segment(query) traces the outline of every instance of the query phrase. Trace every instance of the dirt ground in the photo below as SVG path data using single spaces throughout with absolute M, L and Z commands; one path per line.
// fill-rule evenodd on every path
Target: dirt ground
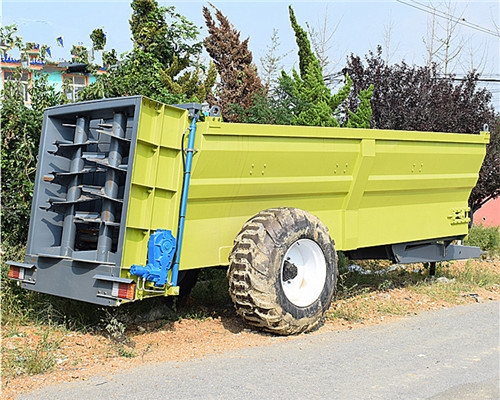
M 280 337 L 250 330 L 231 308 L 221 312 L 215 317 L 203 320 L 185 319 L 160 326 L 156 323 L 138 324 L 127 334 L 127 338 L 121 342 L 107 338 L 101 334 L 59 333 L 61 343 L 55 352 L 57 363 L 51 372 L 39 375 L 28 376 L 24 375 L 2 382 L 2 399 L 13 399 L 17 394 L 34 390 L 41 387 L 66 382 L 85 380 L 94 375 L 107 375 L 142 364 L 169 361 L 182 361 L 213 354 L 220 354 L 229 350 L 268 345 L 272 343 L 293 340 L 295 337 Z M 348 322 L 342 319 L 327 319 L 319 329 L 308 335 L 315 335 L 327 332 L 362 328 L 369 325 L 384 323 L 399 318 L 407 318 L 422 311 L 435 310 L 478 301 L 483 302 L 500 300 L 500 288 L 493 290 L 481 290 L 474 294 L 464 293 L 459 300 L 452 303 L 434 301 L 426 295 L 421 295 L 402 289 L 370 293 L 371 302 L 381 304 L 389 299 L 393 302 L 404 304 L 405 314 L 400 316 L 381 316 L 377 314 L 364 319 L 360 322 Z M 42 338 L 40 327 L 19 327 L 18 334 L 3 339 L 3 347 L 7 349 L 19 348 L 23 346 L 35 347 Z M 346 306 L 346 299 L 333 302 L 331 310 Z

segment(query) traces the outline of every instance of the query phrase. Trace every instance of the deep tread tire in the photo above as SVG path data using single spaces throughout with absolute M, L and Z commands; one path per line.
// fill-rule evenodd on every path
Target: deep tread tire
M 247 221 L 236 238 L 229 259 L 230 265 L 228 271 L 229 291 L 237 312 L 251 325 L 263 330 L 282 335 L 296 334 L 310 331 L 318 327 L 326 310 L 330 307 L 335 290 L 338 273 L 337 268 L 337 258 L 332 240 L 327 229 L 318 218 L 303 210 L 292 208 L 275 208 L 262 211 Z M 326 272 L 321 292 L 314 301 L 306 306 L 298 306 L 289 300 L 283 288 L 282 272 L 284 257 L 290 247 L 302 239 L 308 239 L 316 243 L 319 247 L 325 262 Z

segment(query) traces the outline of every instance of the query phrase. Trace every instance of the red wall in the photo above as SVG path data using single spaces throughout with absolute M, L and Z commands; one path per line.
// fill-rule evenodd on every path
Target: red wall
M 474 225 L 481 225 L 489 227 L 494 226 L 500 226 L 500 197 L 490 200 L 482 206 L 479 210 L 474 213 L 473 220 Z

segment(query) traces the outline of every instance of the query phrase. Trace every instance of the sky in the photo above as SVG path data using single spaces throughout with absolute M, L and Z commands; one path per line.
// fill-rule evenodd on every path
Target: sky
M 222 11 L 240 32 L 242 40 L 249 37 L 249 45 L 257 65 L 269 49 L 274 28 L 278 32 L 280 44 L 278 54 L 288 54 L 283 63 L 284 69 L 288 71 L 297 66 L 295 38 L 289 22 L 288 5 L 292 5 L 299 23 L 304 27 L 308 24 L 318 29 L 325 27 L 333 34 L 328 55 L 330 63 L 328 72 L 333 73 L 340 71 L 345 64 L 346 57 L 351 53 L 361 56 L 381 45 L 390 63 L 404 61 L 410 64 L 424 65 L 426 61 L 426 47 L 424 42 L 433 17 L 426 6 L 434 6 L 440 12 L 448 13 L 464 22 L 456 27 L 454 44 L 462 47 L 460 62 L 451 62 L 453 72 L 459 76 L 473 67 L 478 69 L 484 78 L 500 80 L 500 2 L 491 0 L 447 1 L 449 8 L 444 2 L 420 0 L 310 1 L 284 1 L 242 0 L 222 1 L 212 0 L 213 4 Z M 107 36 L 107 49 L 115 48 L 119 54 L 128 51 L 132 46 L 128 21 L 132 12 L 129 0 L 60 0 L 1 0 L 1 25 L 17 24 L 18 34 L 26 41 L 50 45 L 53 59 L 70 59 L 69 52 L 72 44 L 92 45 L 88 35 L 94 28 L 103 28 Z M 161 6 L 174 5 L 177 11 L 201 28 L 202 35 L 206 34 L 201 8 L 209 3 L 195 0 L 173 1 L 157 0 Z M 484 83 L 494 95 L 494 107 L 500 111 L 500 82 Z M 57 46 L 56 37 L 64 37 L 64 47 Z M 436 18 L 437 22 L 444 25 L 446 19 Z

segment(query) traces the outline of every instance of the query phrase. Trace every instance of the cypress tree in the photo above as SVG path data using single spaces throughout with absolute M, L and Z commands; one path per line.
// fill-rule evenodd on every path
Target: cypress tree
M 280 84 L 283 89 L 291 98 L 291 103 L 294 104 L 292 122 L 295 125 L 339 127 L 340 105 L 348 98 L 352 85 L 352 81 L 347 75 L 345 84 L 338 93 L 333 95 L 325 83 L 320 62 L 313 52 L 306 32 L 298 23 L 291 5 L 289 11 L 291 25 L 295 33 L 296 41 L 298 47 L 299 65 L 300 74 L 293 69 L 291 77 L 283 71 Z M 370 120 L 366 107 L 358 114 L 352 114 L 359 118 L 368 118 L 368 125 Z M 356 121 L 356 125 L 366 125 L 366 121 Z
M 252 52 L 248 48 L 248 38 L 242 41 L 240 39 L 240 34 L 221 11 L 211 4 L 215 12 L 216 22 L 212 17 L 210 11 L 207 7 L 203 7 L 203 13 L 209 34 L 204 43 L 206 49 L 214 63 L 220 78 L 216 86 L 216 95 L 208 94 L 207 101 L 213 105 L 217 105 L 221 107 L 223 119 L 229 122 L 240 122 L 242 118 L 241 112 L 252 107 L 255 95 L 265 93 L 265 88 L 257 73 L 257 69 L 253 62 Z M 235 112 L 237 107 L 240 112 Z

